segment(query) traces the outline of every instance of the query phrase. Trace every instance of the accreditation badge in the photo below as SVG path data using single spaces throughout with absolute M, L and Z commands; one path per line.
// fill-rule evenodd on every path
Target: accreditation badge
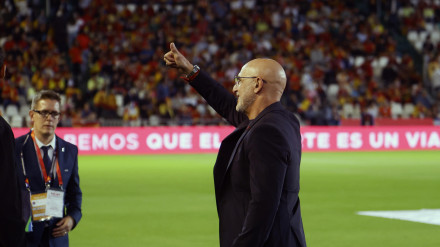
M 32 211 L 33 221 L 43 221 L 48 220 L 51 218 L 46 215 L 47 193 L 45 191 L 44 193 L 32 194 L 31 195 L 31 207 Z
M 64 192 L 60 190 L 51 189 L 47 189 L 47 200 L 46 211 L 46 215 L 53 217 L 61 218 L 63 217 L 64 201 Z
M 49 220 L 53 217 L 63 218 L 64 200 L 64 192 L 59 190 L 49 189 L 46 192 L 37 194 L 31 194 L 31 205 L 32 209 L 33 221 L 42 221 Z

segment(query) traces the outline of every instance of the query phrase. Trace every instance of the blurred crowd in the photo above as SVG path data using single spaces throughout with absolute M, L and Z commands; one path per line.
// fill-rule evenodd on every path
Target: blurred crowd
M 377 1 L 373 0 L 353 1 L 332 0 L 276 1 L 263 0 L 195 1 L 153 1 L 55 0 L 0 0 L 0 45 L 6 50 L 8 74 L 0 89 L 0 110 L 16 126 L 25 126 L 29 103 L 36 91 L 43 89 L 53 89 L 62 95 L 62 126 L 124 125 L 128 126 L 181 125 L 216 125 L 225 123 L 180 77 L 177 71 L 166 69 L 162 58 L 172 41 L 194 63 L 232 91 L 233 79 L 245 62 L 257 57 L 270 57 L 280 62 L 287 72 L 288 84 L 281 102 L 307 125 L 339 125 L 343 119 L 361 119 L 363 124 L 374 124 L 375 118 L 427 118 L 440 119 L 440 0 Z

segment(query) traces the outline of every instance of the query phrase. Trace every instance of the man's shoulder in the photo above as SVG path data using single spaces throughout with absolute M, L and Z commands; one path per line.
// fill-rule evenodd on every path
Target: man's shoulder
M 9 126 L 6 121 L 1 115 L 0 117 L 0 126 L 3 130 L 3 128 L 7 128 Z
M 57 140 L 59 143 L 59 145 L 63 145 L 62 146 L 67 148 L 70 149 L 76 150 L 78 149 L 76 145 L 71 143 L 67 141 L 66 141 L 58 136 L 56 136 Z
M 282 133 L 282 137 L 292 136 L 290 135 L 294 134 L 298 135 L 300 131 L 300 124 L 298 119 L 293 112 L 289 111 L 283 107 L 274 108 L 262 117 L 261 120 L 256 123 L 254 129 L 260 131 L 258 132 L 267 133 L 273 131 Z
M 20 136 L 15 139 L 16 143 L 20 143 L 25 142 L 23 141 L 27 138 L 28 134 L 29 133 L 25 134 L 21 136 Z
M 12 133 L 12 130 L 10 126 L 2 116 L 0 116 L 0 132 L 2 135 L 2 136 L 6 133 Z
M 292 123 L 299 124 L 299 120 L 298 119 L 293 112 L 288 111 L 288 110 L 283 107 L 279 107 L 279 108 L 272 109 L 272 110 L 268 112 L 264 118 L 264 122 L 277 123 L 275 124 Z

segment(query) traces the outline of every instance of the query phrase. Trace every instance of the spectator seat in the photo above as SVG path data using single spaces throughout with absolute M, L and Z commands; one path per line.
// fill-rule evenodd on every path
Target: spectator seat
M 395 119 L 402 117 L 403 112 L 403 108 L 401 103 L 396 102 L 392 101 L 394 102 L 391 102 L 391 116 L 394 120 Z
M 5 110 L 5 114 L 4 115 L 11 117 L 19 114 L 19 110 L 18 106 L 14 105 L 15 104 L 11 104 L 7 106 Z
M 23 117 L 19 115 L 15 115 L 11 117 L 10 123 L 11 127 L 15 128 L 19 128 L 23 127 Z
M 25 117 L 29 115 L 29 110 L 30 110 L 28 106 L 23 105 L 20 107 L 19 114 L 20 116 Z
M 344 118 L 347 119 L 354 118 L 354 108 L 352 103 L 345 103 L 343 106 L 342 113 Z
M 410 103 L 405 103 L 402 110 L 402 118 L 411 118 L 412 115 L 414 111 L 414 104 Z

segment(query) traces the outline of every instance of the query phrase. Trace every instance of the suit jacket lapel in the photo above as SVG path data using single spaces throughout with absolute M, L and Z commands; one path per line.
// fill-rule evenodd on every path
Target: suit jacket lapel
M 67 181 L 67 179 L 64 174 L 64 165 L 66 157 L 65 154 L 65 149 L 64 142 L 57 136 L 55 136 L 56 138 L 57 151 L 58 159 L 59 166 L 62 177 L 63 185 L 63 189 L 65 189 L 65 185 Z M 57 173 L 57 178 L 54 184 L 54 186 L 58 186 L 59 184 L 58 175 Z
M 228 170 L 230 166 L 241 143 L 244 138 L 247 134 L 258 121 L 266 114 L 270 111 L 272 107 L 269 106 L 262 112 L 252 121 L 248 124 L 244 132 L 241 136 L 239 140 L 238 140 L 230 157 L 226 170 Z
M 234 148 L 231 155 L 227 165 L 225 173 L 226 173 L 230 166 L 234 158 L 238 148 L 240 145 L 240 144 L 249 131 L 250 130 L 250 126 L 247 126 L 244 131 L 241 135 Z
M 25 165 L 26 173 L 29 178 L 30 187 L 32 191 L 37 192 L 42 192 L 43 189 L 44 191 L 45 185 L 44 180 L 39 165 L 35 148 L 33 140 L 29 137 L 27 141 L 23 147 L 24 161 Z M 34 176 L 30 177 L 28 176 L 31 174 L 35 174 Z
M 236 130 L 236 132 L 242 131 L 242 133 L 235 146 L 231 154 L 225 169 L 222 174 L 222 175 L 219 179 L 218 187 L 217 190 L 220 191 L 226 174 L 232 163 L 234 159 L 236 153 L 244 138 L 249 132 L 256 123 L 265 115 L 270 112 L 275 110 L 282 109 L 281 103 L 280 102 L 276 102 L 269 106 L 260 113 L 254 120 L 249 123 L 248 121 L 242 123 Z M 231 134 L 235 133 L 235 131 Z
M 227 172 L 229 169 L 234 159 L 236 153 L 244 138 L 257 122 L 265 115 L 270 112 L 275 110 L 279 110 L 283 109 L 280 102 L 276 102 L 265 109 L 250 123 L 247 121 L 242 122 L 231 134 L 224 139 L 220 148 L 214 168 L 214 177 L 215 189 L 216 195 L 220 195 L 222 186 Z M 235 143 L 233 150 L 231 152 L 231 146 Z
M 35 149 L 33 140 L 29 137 L 26 143 L 23 147 L 23 152 L 25 156 L 24 159 L 26 171 L 27 174 L 40 174 L 37 176 L 32 177 L 34 178 L 29 178 L 30 182 L 31 190 L 36 191 L 45 190 L 45 185 L 39 165 Z M 55 146 L 56 144 L 59 166 L 60 164 L 60 170 L 63 177 L 63 185 L 64 187 L 65 180 L 63 170 L 63 162 L 65 158 L 65 152 L 63 152 L 64 148 L 63 142 L 55 134 L 56 141 Z M 59 181 L 57 177 L 53 182 L 51 186 L 57 188 Z
M 243 134 L 246 128 L 248 121 L 246 121 L 240 125 L 230 134 L 223 140 L 217 158 L 214 168 L 214 179 L 216 194 L 220 192 L 221 185 L 223 184 L 224 177 L 226 173 L 230 158 L 235 150 L 237 146 L 236 144 Z

